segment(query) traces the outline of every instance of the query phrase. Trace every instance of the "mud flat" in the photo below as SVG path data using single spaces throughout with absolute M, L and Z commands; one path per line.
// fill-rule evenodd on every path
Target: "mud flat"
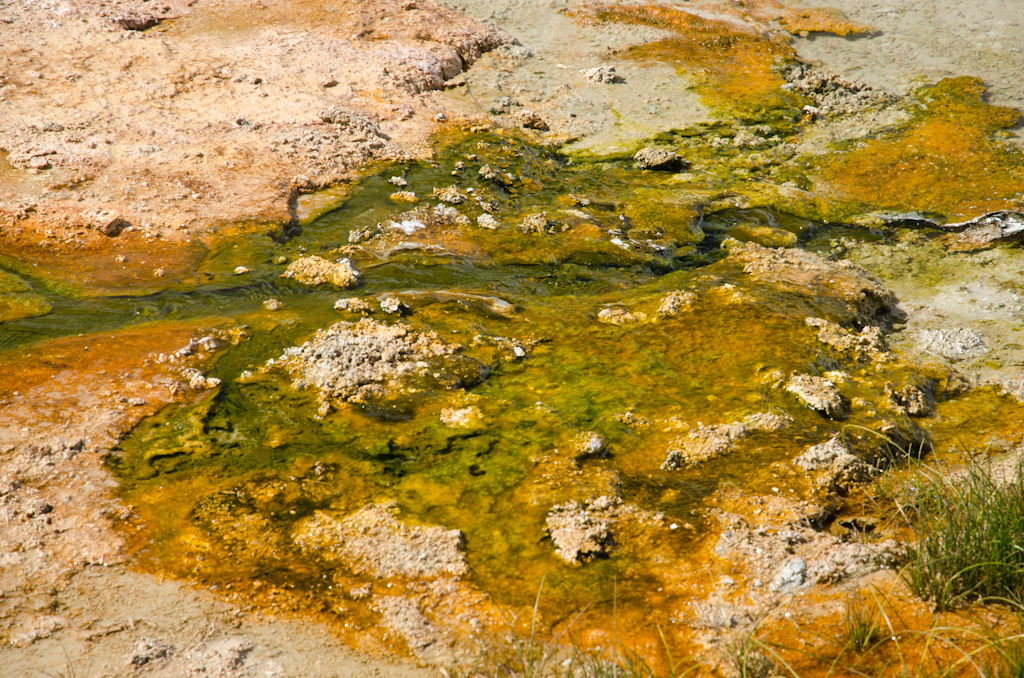
M 422 0 L 324 5 L 103 3 L 81 6 L 6 5 L 0 16 L 0 506 L 4 513 L 0 659 L 17 675 L 419 675 L 416 665 L 457 666 L 510 631 L 528 632 L 540 581 L 546 582 L 536 619 L 546 633 L 565 633 L 581 609 L 580 645 L 611 648 L 615 627 L 662 669 L 669 649 L 711 673 L 735 670 L 737 642 L 778 642 L 786 662 L 813 673 L 815 651 L 866 672 L 878 666 L 828 646 L 858 590 L 881 591 L 908 631 L 967 618 L 938 615 L 908 593 L 898 574 L 907 527 L 886 519 L 883 492 L 916 458 L 1020 454 L 1024 387 L 1018 219 L 1024 204 L 1019 136 L 1021 23 L 1008 1 L 963 8 L 936 1 L 892 9 L 851 0 L 836 10 L 763 0 L 598 6 L 516 0 L 448 6 Z M 816 644 L 812 653 L 794 649 L 794 623 Z M 778 669 L 761 645 L 750 661 Z M 951 26 L 934 41 L 924 28 Z

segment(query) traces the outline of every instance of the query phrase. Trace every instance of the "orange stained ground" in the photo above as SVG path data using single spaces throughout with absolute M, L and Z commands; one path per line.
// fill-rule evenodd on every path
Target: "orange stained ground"
M 921 109 L 910 125 L 892 134 L 857 143 L 844 152 L 822 155 L 817 169 L 812 173 L 819 188 L 841 201 L 855 203 L 865 210 L 917 211 L 942 216 L 953 222 L 965 220 L 997 210 L 1024 206 L 1024 154 L 995 138 L 996 132 L 1013 126 L 1020 117 L 1018 111 L 989 105 L 983 100 L 984 86 L 980 80 L 968 77 L 945 80 L 920 92 Z
M 783 61 L 794 56 L 793 49 L 784 38 L 754 27 L 747 27 L 727 19 L 708 19 L 686 11 L 664 6 L 636 6 L 616 5 L 595 10 L 588 15 L 594 20 L 643 25 L 672 30 L 677 36 L 633 48 L 626 54 L 633 59 L 663 61 L 674 65 L 697 79 L 695 89 L 709 106 L 718 109 L 745 108 L 780 104 L 788 95 L 779 88 L 784 82 L 775 69 Z

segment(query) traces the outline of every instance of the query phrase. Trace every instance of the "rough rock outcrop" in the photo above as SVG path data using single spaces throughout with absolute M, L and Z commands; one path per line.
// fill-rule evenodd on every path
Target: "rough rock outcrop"
M 684 169 L 688 164 L 681 156 L 674 152 L 665 150 L 646 147 L 637 152 L 634 157 L 637 168 L 644 170 L 669 171 L 678 171 Z
M 842 416 L 844 409 L 842 397 L 834 382 L 825 378 L 806 375 L 795 375 L 790 379 L 785 388 L 789 392 L 795 395 L 810 408 L 817 410 L 830 417 Z
M 382 578 L 433 578 L 445 575 L 460 576 L 469 571 L 463 552 L 463 537 L 461 531 L 437 526 L 422 526 L 410 527 L 396 518 L 397 509 L 394 504 L 368 506 L 349 516 L 339 520 L 319 511 L 296 527 L 293 540 L 301 548 L 319 558 L 339 562 L 355 572 Z
M 739 442 L 756 431 L 773 432 L 785 428 L 792 421 L 789 417 L 768 413 L 762 413 L 750 417 L 742 422 L 705 426 L 701 425 L 690 431 L 685 439 L 675 441 L 669 450 L 661 468 L 665 470 L 675 470 L 699 464 L 724 455 L 734 450 Z
M 386 325 L 364 317 L 358 323 L 340 322 L 318 333 L 309 341 L 300 346 L 287 349 L 280 358 L 268 361 L 267 368 L 280 367 L 295 375 L 294 385 L 299 391 L 311 386 L 318 389 L 323 402 L 335 399 L 357 403 L 401 393 L 413 384 L 449 389 L 471 386 L 486 378 L 488 371 L 479 361 L 459 354 L 461 345 L 445 343 L 436 333 L 416 331 L 405 325 Z
M 292 279 L 303 284 L 313 286 L 323 284 L 330 284 L 338 287 L 347 288 L 354 287 L 359 284 L 359 273 L 348 259 L 341 259 L 336 264 L 316 255 L 297 259 L 289 265 L 282 277 Z

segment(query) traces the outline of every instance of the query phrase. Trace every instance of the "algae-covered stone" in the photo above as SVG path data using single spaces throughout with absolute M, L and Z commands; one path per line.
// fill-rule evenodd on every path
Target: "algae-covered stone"
M 445 343 L 435 332 L 418 332 L 405 325 L 386 325 L 364 317 L 357 323 L 341 322 L 318 332 L 311 340 L 300 346 L 287 349 L 280 358 L 268 361 L 267 368 L 280 366 L 295 376 L 293 384 L 299 391 L 311 386 L 319 390 L 322 401 L 333 399 L 358 403 L 403 393 L 412 388 L 428 387 L 450 389 L 472 386 L 487 377 L 489 370 L 477 360 L 459 354 L 461 345 Z
M 753 242 L 766 247 L 792 247 L 797 244 L 798 238 L 796 234 L 784 229 L 761 225 L 746 224 L 733 227 L 730 231 L 732 237 L 745 242 Z
M 686 291 L 677 290 L 671 292 L 663 298 L 659 306 L 658 313 L 663 316 L 673 317 L 692 310 L 692 304 L 697 298 L 696 294 Z
M 892 354 L 888 350 L 883 333 L 878 327 L 872 326 L 863 327 L 859 333 L 852 333 L 839 325 L 824 319 L 809 317 L 804 320 L 808 326 L 818 328 L 817 339 L 823 343 L 838 349 L 848 354 L 855 359 L 864 362 L 869 362 L 873 360 L 888 360 L 892 358 Z
M 0 270 L 0 322 L 45 315 L 51 312 L 52 307 L 46 299 L 32 291 L 32 289 L 26 282 L 16 275 Z
M 543 235 L 548 233 L 551 229 L 553 225 L 549 220 L 546 212 L 541 212 L 528 215 L 518 227 L 522 232 L 530 234 L 538 234 Z
M 607 324 L 620 325 L 643 321 L 647 316 L 641 312 L 633 313 L 618 307 L 601 309 L 598 314 L 598 318 L 599 322 Z
M 846 304 L 849 311 L 863 324 L 885 323 L 904 318 L 905 314 L 897 307 L 897 300 L 894 294 L 888 290 L 880 279 L 861 266 L 845 260 L 831 261 L 817 254 L 797 249 L 772 249 L 753 243 L 746 243 L 731 250 L 728 259 L 742 262 L 744 271 L 757 280 L 777 283 L 788 286 L 794 290 L 839 300 Z
M 580 433 L 574 440 L 574 445 L 577 461 L 582 461 L 595 458 L 608 456 L 607 444 L 604 438 L 595 432 L 590 432 Z
M 344 288 L 354 287 L 359 284 L 359 273 L 348 259 L 341 259 L 336 264 L 316 255 L 295 260 L 288 267 L 282 277 L 293 279 L 303 284 L 313 286 L 323 284 L 330 284 Z
M 841 416 L 844 410 L 841 394 L 833 381 L 825 378 L 806 375 L 796 375 L 791 378 L 786 386 L 786 390 L 795 395 L 806 405 L 831 417 Z
M 501 224 L 492 216 L 488 214 L 482 214 L 477 219 L 477 223 L 480 228 L 491 230 L 497 230 Z
M 899 412 L 913 416 L 929 416 L 934 414 L 934 398 L 932 394 L 911 384 L 907 384 L 901 388 L 896 388 L 890 384 L 886 384 L 884 388 L 884 394 L 892 408 Z
M 870 481 L 877 474 L 878 470 L 852 453 L 841 434 L 835 434 L 828 441 L 810 447 L 792 461 L 796 465 L 813 476 L 819 486 L 836 489 L 843 489 Z
M 433 192 L 433 196 L 442 201 L 452 204 L 460 204 L 466 201 L 466 195 L 462 193 L 458 190 L 457 186 L 452 185 L 441 189 L 435 189 Z
M 839 434 L 835 435 L 826 442 L 812 446 L 794 460 L 796 465 L 805 470 L 815 470 L 830 465 L 836 461 L 844 458 L 853 456 Z
M 372 314 L 374 310 L 372 305 L 364 300 L 357 297 L 338 299 L 334 305 L 334 309 L 347 312 L 368 315 Z
M 417 203 L 419 199 L 413 191 L 398 191 L 390 195 L 390 199 L 397 202 Z
M 740 422 L 706 426 L 702 425 L 690 431 L 686 439 L 674 441 L 667 453 L 666 458 L 661 467 L 664 470 L 676 470 L 699 464 L 722 456 L 736 449 L 737 443 L 755 432 L 775 432 L 786 428 L 792 421 L 790 417 L 771 413 L 760 413 L 749 417 Z
M 637 152 L 633 157 L 638 169 L 645 170 L 670 171 L 678 171 L 686 168 L 688 164 L 681 156 L 674 152 L 650 147 L 646 147 Z
M 442 422 L 447 425 L 453 427 L 470 427 L 480 422 L 482 418 L 482 412 L 477 406 L 470 406 L 461 409 L 449 408 L 442 409 L 440 416 Z

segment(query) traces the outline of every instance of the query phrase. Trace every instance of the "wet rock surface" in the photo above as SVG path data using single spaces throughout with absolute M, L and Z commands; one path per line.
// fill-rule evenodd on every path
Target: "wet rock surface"
M 674 470 L 699 464 L 725 455 L 735 450 L 739 442 L 757 431 L 774 432 L 787 428 L 792 420 L 789 416 L 766 413 L 751 416 L 742 422 L 707 426 L 701 424 L 687 434 L 686 438 L 674 442 L 661 466 L 662 470 Z
M 878 277 L 863 267 L 846 260 L 831 261 L 811 252 L 789 249 L 784 250 L 766 248 L 754 243 L 747 243 L 729 252 L 743 263 L 744 271 L 759 279 L 824 291 L 841 299 L 849 305 L 857 320 L 867 325 L 888 322 L 903 316 L 903 312 L 897 306 L 897 298 Z
M 560 559 L 571 564 L 580 564 L 596 558 L 607 557 L 616 547 L 615 533 L 618 522 L 627 520 L 648 522 L 654 524 L 660 523 L 663 517 L 625 504 L 616 496 L 602 496 L 585 502 L 572 501 L 552 507 L 546 518 L 546 529 Z
M 785 390 L 795 395 L 810 408 L 817 410 L 830 417 L 837 417 L 843 414 L 844 409 L 842 396 L 835 383 L 829 379 L 807 375 L 796 375 L 790 379 Z

